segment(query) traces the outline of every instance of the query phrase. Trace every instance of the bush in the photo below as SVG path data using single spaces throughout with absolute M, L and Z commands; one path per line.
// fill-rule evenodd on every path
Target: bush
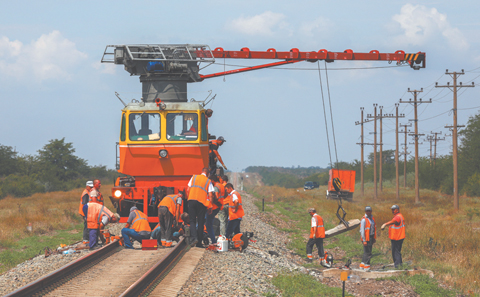
M 479 197 L 480 195 L 480 173 L 476 173 L 471 176 L 468 179 L 466 183 L 463 188 L 463 192 L 467 195 L 473 197 Z
M 0 184 L 0 197 L 4 197 L 7 195 L 11 195 L 17 197 L 24 197 L 29 196 L 35 193 L 45 192 L 45 187 L 41 184 L 36 181 L 36 177 L 32 176 L 20 176 L 12 174 L 4 179 Z

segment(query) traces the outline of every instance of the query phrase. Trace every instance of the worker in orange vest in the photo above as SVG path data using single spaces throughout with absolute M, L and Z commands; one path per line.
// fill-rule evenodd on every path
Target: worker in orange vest
M 103 195 L 100 193 L 101 183 L 99 179 L 95 179 L 93 182 L 94 186 L 91 192 L 90 191 L 91 200 L 92 202 L 96 202 L 100 204 L 104 205 Z
M 148 221 L 148 217 L 135 206 L 130 208 L 130 213 L 125 226 L 121 231 L 125 246 L 126 249 L 134 249 L 131 240 L 131 238 L 140 242 L 141 244 L 143 239 L 150 239 L 151 232 L 151 228 Z
M 369 205 L 365 209 L 365 214 L 361 221 L 360 227 L 361 239 L 363 244 L 363 248 L 364 252 L 362 257 L 362 261 L 360 265 L 360 270 L 370 271 L 370 261 L 372 256 L 372 252 L 373 244 L 375 243 L 377 234 L 376 231 L 376 223 L 374 218 L 372 215 L 372 209 Z
M 209 142 L 209 149 L 210 147 L 209 154 L 209 163 L 210 173 L 212 174 L 216 174 L 217 162 L 216 164 L 217 159 L 227 171 L 227 168 L 218 152 L 218 148 L 223 145 L 226 141 L 221 135 L 217 140 L 213 140 Z
M 240 195 L 233 187 L 232 183 L 227 183 L 225 186 L 226 193 L 228 193 L 227 199 L 229 203 L 229 220 L 226 231 L 225 236 L 229 238 L 234 235 L 240 233 L 240 224 L 242 219 L 244 215 L 244 211 L 242 203 L 242 199 Z
M 95 202 L 90 202 L 85 204 L 83 208 L 83 212 L 87 219 L 87 226 L 89 230 L 89 244 L 90 250 L 95 250 L 102 246 L 97 244 L 97 239 L 101 229 L 102 229 L 110 222 L 117 222 L 120 217 L 118 214 L 114 214 L 105 206 Z
M 400 209 L 398 205 L 392 205 L 391 209 L 394 216 L 392 220 L 382 225 L 381 229 L 384 230 L 385 227 L 389 226 L 389 238 L 391 239 L 392 251 L 392 255 L 394 262 L 395 268 L 398 268 L 402 263 L 402 258 L 401 251 L 404 239 L 405 239 L 405 221 L 403 216 L 400 212 Z
M 321 265 L 327 267 L 331 266 L 325 261 L 325 255 L 323 245 L 323 240 L 325 237 L 325 230 L 323 220 L 321 216 L 317 214 L 315 208 L 308 208 L 308 212 L 311 216 L 311 226 L 309 239 L 306 246 L 307 262 L 312 262 L 313 258 L 312 253 L 314 245 L 317 245 L 318 255 L 321 260 Z
M 182 191 L 175 195 L 168 195 L 164 197 L 161 201 L 158 206 L 158 213 L 160 228 L 160 233 L 161 245 L 167 247 L 172 247 L 172 236 L 173 232 L 172 228 L 175 221 L 176 224 L 179 220 L 180 212 L 180 206 L 182 205 L 183 197 Z
M 213 221 L 216 215 L 220 212 L 223 207 L 223 202 L 225 198 L 226 193 L 225 191 L 225 187 L 219 182 L 219 178 L 215 175 L 211 175 L 210 178 L 214 184 L 214 194 L 212 204 L 213 205 L 212 209 L 212 213 L 207 214 L 206 221 L 206 226 L 207 232 L 212 244 L 216 244 L 215 232 L 213 226 Z
M 188 200 L 188 211 L 191 224 L 190 225 L 190 233 L 191 235 L 190 242 L 192 246 L 203 247 L 202 243 L 205 220 L 205 215 L 212 212 L 212 204 L 214 188 L 212 181 L 207 176 L 209 169 L 203 167 L 201 175 L 193 175 L 189 182 L 186 192 Z
M 83 208 L 90 200 L 90 196 L 89 194 L 93 187 L 94 186 L 92 181 L 87 181 L 86 183 L 86 187 L 83 191 L 81 195 L 80 203 L 79 208 L 79 213 L 82 217 L 84 221 L 83 238 L 83 242 L 84 244 L 88 243 L 89 239 L 89 233 L 87 225 L 87 220 L 85 215 L 83 212 Z

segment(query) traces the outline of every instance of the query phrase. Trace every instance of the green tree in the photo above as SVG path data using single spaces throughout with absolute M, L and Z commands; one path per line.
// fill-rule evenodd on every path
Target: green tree
M 480 173 L 480 114 L 476 114 L 475 116 L 470 117 L 466 126 L 459 134 L 461 143 L 459 147 L 458 164 L 458 180 L 460 193 L 464 186 L 475 173 Z M 470 180 L 471 185 L 472 180 Z
M 18 169 L 17 154 L 12 147 L 8 146 L 0 145 L 0 176 L 5 176 L 11 174 L 16 173 Z

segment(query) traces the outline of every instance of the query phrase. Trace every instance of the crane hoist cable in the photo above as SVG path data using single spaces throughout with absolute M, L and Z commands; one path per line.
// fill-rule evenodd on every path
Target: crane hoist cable
M 327 138 L 328 151 L 329 151 L 330 164 L 332 168 L 338 170 L 338 157 L 336 143 L 334 126 L 332 106 L 328 78 L 328 71 L 327 66 L 325 61 L 325 72 L 327 87 L 327 91 L 329 103 L 330 115 L 332 130 L 332 134 L 336 161 L 335 166 L 333 166 L 331 152 L 329 136 L 328 129 L 328 124 L 325 105 L 325 102 L 321 72 L 319 61 L 317 61 L 317 64 L 319 76 L 319 80 L 321 91 L 322 102 L 324 114 L 326 134 Z M 341 221 L 339 222 L 342 223 L 348 228 L 349 224 L 345 219 L 346 214 L 347 214 L 342 205 L 342 200 L 339 194 L 337 200 L 338 206 L 336 214 L 337 218 Z M 336 178 L 331 181 L 336 191 L 340 193 L 341 187 L 341 182 L 339 178 Z M 340 215 L 340 209 L 343 212 Z

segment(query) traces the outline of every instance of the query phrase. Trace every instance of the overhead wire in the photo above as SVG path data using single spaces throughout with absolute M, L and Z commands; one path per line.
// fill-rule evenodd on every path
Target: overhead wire
M 331 166 L 333 165 L 332 162 L 331 152 L 330 145 L 328 129 L 328 124 L 326 115 L 326 111 L 325 104 L 323 86 L 321 76 L 321 71 L 320 66 L 318 60 L 317 63 L 318 67 L 319 81 L 321 90 L 321 94 L 323 107 L 325 124 L 326 133 L 328 149 L 330 162 Z

